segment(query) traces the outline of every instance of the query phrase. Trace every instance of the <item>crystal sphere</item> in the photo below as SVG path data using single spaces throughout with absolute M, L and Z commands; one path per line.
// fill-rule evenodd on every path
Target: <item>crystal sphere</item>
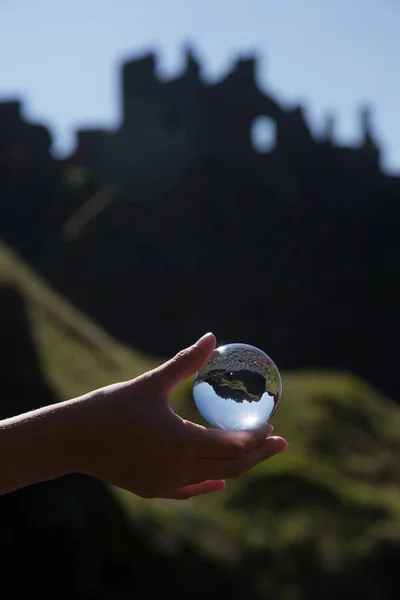
M 234 431 L 258 428 L 266 423 L 276 410 L 282 394 L 282 383 L 280 374 L 277 367 L 270 357 L 260 349 L 250 345 L 239 343 L 233 343 L 216 348 L 214 352 L 195 375 L 193 383 L 193 397 L 198 410 L 209 423 L 217 428 Z

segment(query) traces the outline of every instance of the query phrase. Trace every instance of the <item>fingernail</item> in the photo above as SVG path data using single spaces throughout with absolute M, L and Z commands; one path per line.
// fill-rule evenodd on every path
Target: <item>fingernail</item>
M 205 334 L 200 338 L 199 338 L 195 344 L 196 345 L 197 345 L 208 337 L 213 336 L 213 333 L 211 332 L 209 332 Z
M 259 428 L 259 431 L 263 432 L 267 438 L 273 432 L 274 428 L 271 424 L 266 424 Z
M 271 435 L 274 430 L 274 427 L 270 424 L 269 423 L 266 427 L 266 434 L 267 436 Z

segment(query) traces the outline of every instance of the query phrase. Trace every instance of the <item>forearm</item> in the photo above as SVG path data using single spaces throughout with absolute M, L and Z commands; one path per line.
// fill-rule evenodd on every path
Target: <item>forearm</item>
M 55 478 L 74 471 L 75 467 L 76 448 L 79 417 L 77 413 L 78 407 L 76 401 L 70 401 L 46 407 L 15 417 L 0 422 L 0 495 L 34 483 L 38 483 Z

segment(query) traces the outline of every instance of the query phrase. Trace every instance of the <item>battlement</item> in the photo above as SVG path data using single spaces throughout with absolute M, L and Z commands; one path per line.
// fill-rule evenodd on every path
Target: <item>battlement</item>
M 8 101 L 4 101 L 0 102 L 0 120 L 5 122 L 10 121 L 21 121 L 21 109 L 22 105 L 21 101 L 17 100 L 10 100 Z

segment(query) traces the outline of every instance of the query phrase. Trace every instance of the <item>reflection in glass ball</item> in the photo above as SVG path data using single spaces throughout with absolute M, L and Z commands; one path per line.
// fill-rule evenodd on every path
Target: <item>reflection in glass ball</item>
M 193 385 L 193 395 L 196 406 L 204 418 L 212 425 L 218 428 L 228 430 L 236 430 L 255 429 L 265 424 L 276 410 L 282 393 L 282 383 L 279 371 L 270 357 L 258 348 L 246 344 L 236 343 L 218 347 L 202 367 L 195 375 Z

